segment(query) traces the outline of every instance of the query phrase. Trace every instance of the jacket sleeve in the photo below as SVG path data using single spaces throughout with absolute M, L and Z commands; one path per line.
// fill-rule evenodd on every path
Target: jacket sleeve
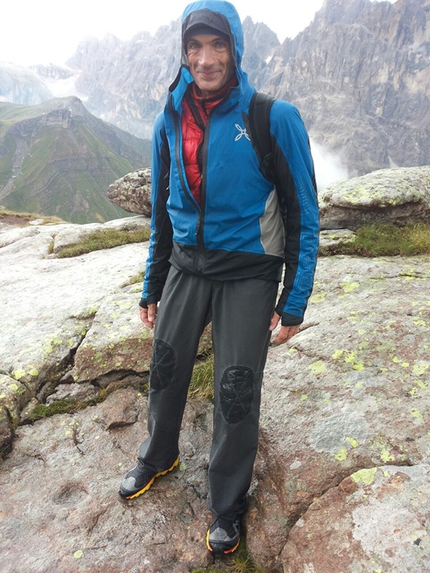
M 275 310 L 281 317 L 283 326 L 290 326 L 302 324 L 309 297 L 312 291 L 318 251 L 319 237 L 319 216 L 315 176 L 308 135 L 298 110 L 286 101 L 276 100 L 272 107 L 270 119 L 273 157 L 276 176 L 276 183 L 281 210 L 285 226 L 285 268 L 283 288 Z
M 157 303 L 160 299 L 170 266 L 169 260 L 172 249 L 172 228 L 166 205 L 169 195 L 169 184 L 170 156 L 164 126 L 163 114 L 160 114 L 155 121 L 152 144 L 152 156 L 151 179 L 152 183 L 151 200 L 152 205 L 151 228 L 149 251 L 146 265 L 142 296 L 139 305 L 145 309 L 148 304 Z

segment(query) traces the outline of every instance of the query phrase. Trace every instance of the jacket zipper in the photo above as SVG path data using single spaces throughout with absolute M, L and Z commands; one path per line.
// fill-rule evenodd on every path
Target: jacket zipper
M 221 105 L 229 98 L 231 91 L 231 87 L 221 101 L 214 107 L 213 107 L 208 115 L 204 134 L 204 138 L 202 146 L 202 177 L 201 200 L 201 209 L 196 233 L 197 235 L 197 244 L 199 248 L 204 249 L 204 234 L 203 236 L 204 229 L 205 209 L 206 205 L 207 159 L 210 135 L 211 119 L 214 112 Z
M 182 187 L 186 196 L 192 203 L 198 213 L 198 219 L 196 227 L 197 259 L 197 271 L 202 272 L 204 268 L 205 262 L 204 227 L 204 223 L 206 199 L 206 173 L 207 155 L 211 118 L 214 110 L 227 100 L 230 95 L 231 89 L 230 89 L 216 107 L 212 108 L 208 116 L 204 133 L 204 139 L 202 147 L 202 178 L 201 203 L 199 207 L 194 199 L 188 191 L 186 182 L 183 175 L 182 168 L 180 150 L 180 141 L 181 126 L 179 113 L 173 108 L 172 97 L 169 98 L 169 108 L 174 119 L 175 133 L 175 157 Z
M 199 207 L 194 198 L 190 193 L 187 188 L 187 183 L 184 177 L 182 169 L 181 158 L 181 137 L 180 139 L 181 131 L 181 126 L 179 113 L 173 108 L 172 98 L 170 95 L 169 100 L 169 110 L 172 115 L 174 121 L 175 137 L 175 158 L 178 169 L 180 180 L 181 185 L 185 195 L 192 204 L 198 213 L 199 211 Z

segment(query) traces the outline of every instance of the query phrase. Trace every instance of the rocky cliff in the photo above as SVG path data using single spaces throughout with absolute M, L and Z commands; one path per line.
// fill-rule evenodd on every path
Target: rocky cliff
M 76 82 L 76 89 L 86 97 L 86 106 L 94 114 L 140 137 L 151 137 L 153 121 L 164 105 L 167 86 L 172 82 L 180 64 L 180 26 L 178 21 L 159 29 L 153 38 L 148 32 L 139 33 L 130 42 L 123 42 L 111 35 L 102 40 L 90 39 L 80 44 L 75 55 L 68 63 L 71 68 L 79 70 L 80 74 Z
M 290 100 L 299 107 L 314 140 L 341 155 L 351 170 L 360 174 L 385 166 L 409 166 L 430 164 L 430 148 L 427 144 L 430 134 L 430 0 L 398 0 L 394 3 L 363 0 L 326 0 L 310 26 L 293 40 L 286 40 L 267 66 L 260 79 L 264 88 L 278 97 Z
M 103 221 L 124 216 L 124 212 L 109 202 L 105 192 L 112 181 L 142 165 L 149 165 L 150 155 L 149 143 L 139 139 L 91 115 L 77 98 L 52 99 L 37 106 L 20 106 L 12 104 L 0 103 L 0 201 L 7 209 L 55 215 L 65 220 L 75 222 Z

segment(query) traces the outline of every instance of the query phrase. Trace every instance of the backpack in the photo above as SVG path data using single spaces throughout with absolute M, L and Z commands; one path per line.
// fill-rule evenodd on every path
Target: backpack
M 267 179 L 275 184 L 275 174 L 272 155 L 272 151 L 270 131 L 270 114 L 271 108 L 275 99 L 271 96 L 262 92 L 255 92 L 251 100 L 249 109 L 250 135 L 253 145 L 260 163 L 260 170 Z
M 277 190 L 279 206 L 283 214 L 285 199 L 281 196 L 279 187 L 276 183 L 277 176 L 273 158 L 271 137 L 270 132 L 270 112 L 275 99 L 271 96 L 262 92 L 255 92 L 251 100 L 249 112 L 250 136 L 251 140 L 260 163 L 259 167 L 263 176 L 274 184 Z

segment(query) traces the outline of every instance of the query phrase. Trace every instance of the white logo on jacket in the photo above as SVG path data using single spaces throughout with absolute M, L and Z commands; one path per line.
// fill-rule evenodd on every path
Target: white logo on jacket
M 246 139 L 250 140 L 250 138 L 248 134 L 247 135 L 246 127 L 245 129 L 240 126 L 239 124 L 235 124 L 235 126 L 239 132 L 239 134 L 235 137 L 235 141 L 237 141 L 241 139 L 244 135 L 246 138 Z

